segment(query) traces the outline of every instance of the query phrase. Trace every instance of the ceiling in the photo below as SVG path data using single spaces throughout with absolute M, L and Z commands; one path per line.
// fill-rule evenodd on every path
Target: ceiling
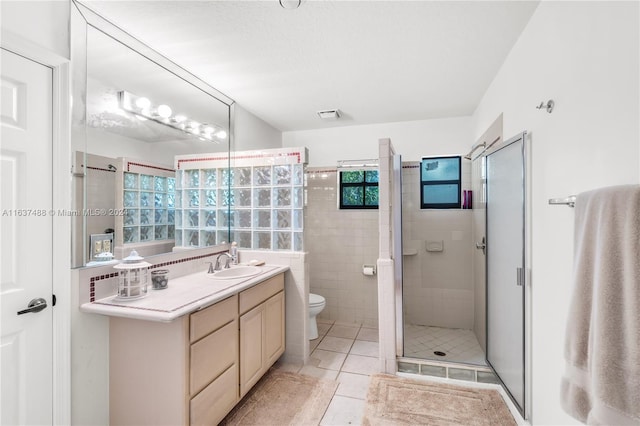
M 315 129 L 327 127 L 428 119 L 471 115 L 537 6 L 538 1 L 326 1 L 304 0 L 297 10 L 282 9 L 277 0 L 249 1 L 165 1 L 82 1 L 89 7 L 232 98 L 241 106 L 281 131 Z M 316 111 L 339 108 L 344 115 L 338 121 L 321 121 Z

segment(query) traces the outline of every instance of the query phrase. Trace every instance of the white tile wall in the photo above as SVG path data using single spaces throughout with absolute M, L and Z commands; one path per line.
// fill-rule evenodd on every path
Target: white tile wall
M 306 173 L 307 179 L 307 205 L 305 221 L 305 246 L 309 254 L 310 280 L 310 291 L 324 296 L 328 303 L 319 318 L 350 323 L 359 323 L 377 327 L 378 316 L 377 303 L 377 277 L 362 275 L 362 264 L 375 265 L 378 257 L 378 210 L 338 210 L 338 185 L 336 168 L 326 168 L 308 168 Z
M 405 253 L 415 250 L 417 254 L 403 256 L 403 271 L 404 311 L 405 321 L 410 324 L 430 325 L 444 327 L 471 329 L 473 327 L 474 295 L 472 276 L 472 210 L 436 210 L 420 210 L 420 192 L 419 185 L 420 173 L 419 162 L 408 162 L 403 164 L 403 244 Z M 471 168 L 463 160 L 462 185 L 463 189 L 470 189 Z M 443 252 L 426 252 L 426 243 L 431 240 L 443 242 L 444 248 Z

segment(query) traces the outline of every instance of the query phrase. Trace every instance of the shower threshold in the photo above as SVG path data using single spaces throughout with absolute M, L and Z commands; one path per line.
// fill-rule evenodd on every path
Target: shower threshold
M 490 384 L 499 384 L 499 381 L 495 375 L 489 367 L 470 364 L 464 364 L 453 362 L 443 362 L 421 359 L 402 357 L 398 357 L 397 362 L 398 372 L 449 379 Z

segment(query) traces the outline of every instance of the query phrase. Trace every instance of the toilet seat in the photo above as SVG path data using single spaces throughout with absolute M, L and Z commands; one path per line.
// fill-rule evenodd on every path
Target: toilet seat
M 311 293 L 309 295 L 309 306 L 315 306 L 320 305 L 325 303 L 325 300 L 323 296 Z

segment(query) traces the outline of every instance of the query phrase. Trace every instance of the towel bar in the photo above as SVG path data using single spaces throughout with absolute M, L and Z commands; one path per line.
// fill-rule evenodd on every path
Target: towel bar
M 548 203 L 551 205 L 567 205 L 570 207 L 574 207 L 575 205 L 576 198 L 575 194 L 565 198 L 555 198 L 549 199 Z

